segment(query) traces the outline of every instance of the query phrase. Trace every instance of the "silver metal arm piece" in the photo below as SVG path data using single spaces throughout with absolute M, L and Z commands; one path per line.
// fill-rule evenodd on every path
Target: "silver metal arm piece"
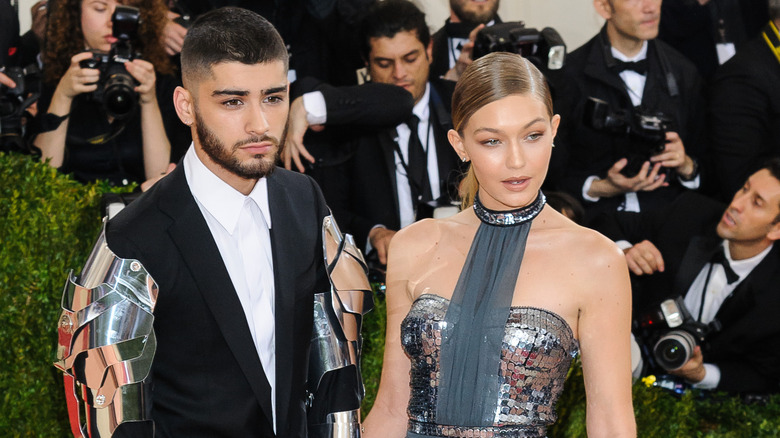
M 61 305 L 63 310 L 58 323 L 58 342 L 55 367 L 65 372 L 66 395 L 72 430 L 75 436 L 87 438 L 111 437 L 119 425 L 126 422 L 149 421 L 149 399 L 144 386 L 149 373 L 156 348 L 156 340 L 153 328 L 153 312 L 159 287 L 138 260 L 118 258 L 106 245 L 105 225 L 80 275 L 76 278 L 71 270 L 65 285 Z
M 360 356 L 362 347 L 361 328 L 363 316 L 373 308 L 373 296 L 368 278 L 368 267 L 351 234 L 341 234 L 334 218 L 330 215 L 324 218 L 322 232 L 324 259 L 331 285 L 331 291 L 315 295 L 314 312 L 314 325 L 308 385 L 310 414 L 309 437 L 346 438 L 360 438 L 360 403 L 365 393 L 360 368 Z M 339 406 L 348 406 L 349 410 L 334 411 L 325 407 L 328 403 Z M 336 379 L 333 385 L 325 389 L 322 385 L 331 379 Z M 338 398 L 335 403 L 327 398 Z

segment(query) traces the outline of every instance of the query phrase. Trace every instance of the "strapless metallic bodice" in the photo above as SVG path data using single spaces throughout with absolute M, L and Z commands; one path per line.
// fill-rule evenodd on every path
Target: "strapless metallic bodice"
M 562 389 L 571 361 L 579 353 L 578 343 L 566 321 L 554 313 L 540 308 L 524 307 L 512 307 L 505 328 L 498 374 L 498 398 L 495 402 L 495 413 L 493 426 L 470 427 L 466 425 L 441 425 L 436 422 L 437 394 L 439 379 L 439 358 L 442 342 L 442 334 L 446 329 L 445 317 L 449 304 L 448 299 L 432 294 L 424 294 L 415 301 L 401 326 L 401 342 L 411 361 L 410 383 L 411 393 L 408 409 L 410 432 L 425 436 L 518 436 L 527 437 L 546 436 L 546 427 L 554 423 L 557 417 L 554 407 Z

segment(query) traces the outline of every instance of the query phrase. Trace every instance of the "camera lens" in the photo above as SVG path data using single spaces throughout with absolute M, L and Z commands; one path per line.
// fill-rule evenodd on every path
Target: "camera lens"
M 668 333 L 657 341 L 653 349 L 653 353 L 658 364 L 665 369 L 669 371 L 675 370 L 681 367 L 691 358 L 696 342 L 695 338 L 687 331 L 679 330 L 675 330 Z
M 134 89 L 135 83 L 131 76 L 125 72 L 118 72 L 113 74 L 107 79 L 104 89 L 104 104 L 107 114 L 117 119 L 122 119 L 131 115 L 135 108 L 137 99 Z

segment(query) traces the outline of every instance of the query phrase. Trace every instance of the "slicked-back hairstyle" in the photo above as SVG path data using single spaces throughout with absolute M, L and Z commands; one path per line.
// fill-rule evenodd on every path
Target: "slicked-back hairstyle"
M 270 22 L 256 13 L 245 9 L 233 7 L 224 7 L 209 12 L 196 19 L 186 36 L 181 53 L 181 62 L 182 76 L 185 87 L 189 87 L 188 83 L 210 75 L 212 66 L 224 62 L 238 62 L 249 65 L 278 61 L 283 61 L 286 70 L 288 66 L 288 52 L 280 35 Z
M 475 112 L 486 105 L 511 95 L 529 95 L 536 98 L 545 105 L 549 117 L 552 118 L 554 114 L 551 94 L 545 77 L 531 62 L 519 55 L 506 52 L 494 52 L 479 58 L 466 68 L 456 84 L 452 99 L 452 120 L 454 129 L 463 137 L 463 129 Z M 474 173 L 470 167 L 460 186 L 460 194 L 463 207 L 471 206 L 479 186 Z
M 360 30 L 361 52 L 364 60 L 368 61 L 371 48 L 370 39 L 383 37 L 392 38 L 400 32 L 415 32 L 419 41 L 427 48 L 430 41 L 430 31 L 426 22 L 424 13 L 412 2 L 405 0 L 386 0 L 373 3 L 361 22 Z

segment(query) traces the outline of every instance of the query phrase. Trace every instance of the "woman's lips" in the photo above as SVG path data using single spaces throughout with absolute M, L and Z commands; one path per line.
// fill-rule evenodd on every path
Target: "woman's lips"
M 511 178 L 503 180 L 502 183 L 507 190 L 516 191 L 521 191 L 525 189 L 529 184 L 530 178 Z

